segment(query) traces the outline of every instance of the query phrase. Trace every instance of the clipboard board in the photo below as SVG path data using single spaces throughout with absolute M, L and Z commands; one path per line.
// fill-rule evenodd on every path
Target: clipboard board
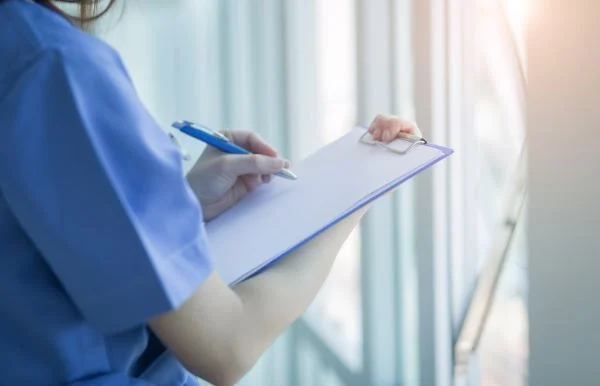
M 278 179 L 257 189 L 234 207 L 206 225 L 207 234 L 216 269 L 229 285 L 235 285 L 267 269 L 274 263 L 292 253 L 317 236 L 358 210 L 443 160 L 453 153 L 451 149 L 431 144 L 422 137 L 406 136 L 388 144 L 374 141 L 365 128 L 357 127 L 341 138 L 318 150 L 294 167 L 299 177 L 297 181 Z

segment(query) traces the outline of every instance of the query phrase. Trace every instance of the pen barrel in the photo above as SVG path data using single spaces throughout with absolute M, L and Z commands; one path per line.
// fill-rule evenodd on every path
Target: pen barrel
M 238 146 L 231 142 L 222 142 L 217 145 L 219 146 L 212 145 L 215 147 L 219 150 L 226 153 L 240 155 L 245 155 L 250 154 L 252 153 L 243 148 Z
M 250 154 L 249 151 L 236 145 L 232 142 L 226 141 L 193 128 L 188 126 L 184 126 L 179 129 L 188 135 L 204 142 L 208 145 L 213 147 L 223 152 L 231 154 L 236 154 L 241 155 Z
M 175 122 L 173 126 L 182 132 L 211 146 L 222 152 L 230 154 L 243 155 L 253 154 L 251 152 L 239 146 L 232 142 L 227 138 L 220 134 L 202 126 L 194 127 L 194 124 L 185 121 Z M 298 178 L 291 170 L 284 169 L 274 175 L 276 175 L 287 179 L 294 180 Z

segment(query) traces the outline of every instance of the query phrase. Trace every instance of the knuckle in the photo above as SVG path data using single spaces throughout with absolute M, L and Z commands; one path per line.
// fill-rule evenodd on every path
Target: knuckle
M 247 142 L 255 146 L 264 142 L 262 138 L 259 134 L 253 132 L 249 132 Z
M 260 166 L 260 156 L 256 155 L 257 154 L 253 154 L 248 157 L 250 165 L 255 169 L 258 169 Z
M 249 139 L 253 141 L 262 141 L 262 137 L 257 133 L 253 132 L 249 132 Z

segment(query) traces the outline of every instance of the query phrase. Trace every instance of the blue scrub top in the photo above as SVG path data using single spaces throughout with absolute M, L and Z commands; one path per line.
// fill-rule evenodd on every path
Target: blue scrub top
M 39 5 L 23 0 L 0 0 L 0 241 L 0 385 L 191 385 L 197 382 L 164 348 L 147 327 L 149 319 L 179 307 L 212 272 L 201 209 L 185 180 L 181 156 L 141 103 L 119 57 L 115 51 L 100 41 L 80 31 L 60 16 Z

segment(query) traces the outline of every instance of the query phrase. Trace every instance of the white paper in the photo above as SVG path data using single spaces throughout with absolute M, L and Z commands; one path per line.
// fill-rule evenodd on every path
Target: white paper
M 379 147 L 366 145 L 358 141 L 365 129 L 356 128 L 344 137 L 321 149 L 293 168 L 299 179 L 295 181 L 274 177 L 270 184 L 264 185 L 249 195 L 237 205 L 207 224 L 207 231 L 217 271 L 227 283 L 234 283 L 247 276 L 316 233 L 385 187 L 444 155 L 440 150 L 426 146 L 418 146 L 406 155 L 399 155 Z

